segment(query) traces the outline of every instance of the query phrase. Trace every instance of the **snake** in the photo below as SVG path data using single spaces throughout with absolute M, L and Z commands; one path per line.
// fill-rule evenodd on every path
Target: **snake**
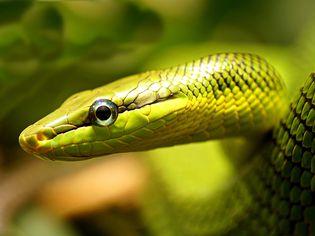
M 311 74 L 295 100 L 289 106 L 284 82 L 275 68 L 262 57 L 248 53 L 216 53 L 176 66 L 158 70 L 154 70 L 126 77 L 92 90 L 88 90 L 72 95 L 56 110 L 23 130 L 19 137 L 20 146 L 27 152 L 44 159 L 67 161 L 85 160 L 91 158 L 116 153 L 142 151 L 181 144 L 234 137 L 242 137 L 250 142 L 263 137 L 255 150 L 237 166 L 241 174 L 219 193 L 221 203 L 214 207 L 207 205 L 195 211 L 202 212 L 202 217 L 197 215 L 193 217 L 194 211 L 181 211 L 176 197 L 166 198 L 153 204 L 157 208 L 170 210 L 153 217 L 152 235 L 315 235 L 315 141 L 314 137 L 315 125 L 315 75 Z M 204 212 L 214 210 L 218 210 L 217 222 L 220 226 L 213 230 L 212 223 Z M 157 223 L 160 217 L 168 223 Z M 149 207 L 147 211 L 152 215 L 153 209 Z M 236 211 L 234 205 L 240 205 Z

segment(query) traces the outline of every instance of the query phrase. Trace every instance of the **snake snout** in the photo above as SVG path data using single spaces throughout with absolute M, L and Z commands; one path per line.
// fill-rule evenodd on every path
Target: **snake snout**
M 51 149 L 50 145 L 47 145 L 47 140 L 50 140 L 57 135 L 55 131 L 50 127 L 45 127 L 36 125 L 32 125 L 27 128 L 20 134 L 19 138 L 19 142 L 22 148 L 27 152 L 32 154 L 45 153 L 51 150 Z

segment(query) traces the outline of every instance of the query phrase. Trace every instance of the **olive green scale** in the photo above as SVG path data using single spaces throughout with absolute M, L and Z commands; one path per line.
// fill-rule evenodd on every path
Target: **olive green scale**
M 237 172 L 232 179 L 227 179 L 227 186 L 222 188 L 220 193 L 199 197 L 193 193 L 179 197 L 169 177 L 162 172 L 154 172 L 157 160 L 151 160 L 153 167 L 153 182 L 146 194 L 143 206 L 143 214 L 152 235 L 167 235 L 171 236 L 184 235 L 269 235 L 315 235 L 315 118 L 315 78 L 314 73 L 307 81 L 297 97 L 291 104 L 287 113 L 274 129 L 271 140 L 261 145 L 261 150 L 247 162 L 248 170 L 242 173 Z M 183 184 L 187 183 L 187 179 L 182 175 Z M 213 178 L 210 172 L 207 177 Z
M 248 233 L 258 232 L 262 235 L 315 235 L 315 158 L 314 154 L 315 150 L 315 141 L 314 137 L 315 125 L 315 77 L 311 76 L 306 82 L 299 95 L 296 100 L 291 103 L 289 112 L 275 129 L 273 135 L 273 143 L 264 151 L 256 162 L 247 180 L 250 191 L 254 193 L 255 207 L 250 211 L 247 219 L 242 222 L 242 228 L 249 228 Z

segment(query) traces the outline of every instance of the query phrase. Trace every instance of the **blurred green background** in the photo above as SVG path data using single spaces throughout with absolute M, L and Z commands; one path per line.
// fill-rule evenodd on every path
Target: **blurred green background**
M 63 207 L 72 203 L 62 201 L 71 196 L 80 197 L 80 183 L 77 175 L 86 175 L 86 168 L 93 168 L 105 160 L 95 160 L 79 163 L 52 163 L 35 159 L 21 151 L 18 145 L 18 136 L 22 129 L 58 107 L 66 98 L 75 92 L 96 87 L 125 76 L 146 70 L 167 67 L 216 52 L 247 52 L 256 53 L 268 59 L 281 73 L 287 85 L 290 98 L 315 67 L 315 2 L 311 0 L 246 0 L 242 1 L 224 0 L 128 0 L 106 0 L 102 1 L 62 1 L 58 2 L 20 1 L 5 1 L 0 3 L 0 194 L 0 235 L 141 235 L 151 235 L 145 222 L 142 218 L 138 195 L 143 184 L 139 179 L 147 179 L 145 174 L 134 177 L 135 172 L 146 173 L 152 166 L 157 166 L 161 171 L 161 175 L 173 173 L 172 166 L 182 165 L 182 173 L 192 172 L 205 167 L 192 164 L 189 158 L 196 154 L 202 158 L 207 155 L 207 148 L 194 145 L 178 149 L 170 148 L 144 153 L 119 156 L 117 163 L 104 163 L 105 171 L 108 164 L 122 176 L 119 181 L 110 175 L 101 176 L 109 181 L 103 193 L 93 192 L 85 209 L 62 212 Z M 117 196 L 108 201 L 108 186 L 119 186 L 118 181 L 128 182 L 127 186 L 117 190 Z M 67 184 L 71 186 L 77 184 L 75 195 L 65 195 L 63 200 L 49 199 L 53 195 L 63 195 L 64 189 L 68 189 Z M 143 161 L 147 155 L 154 160 L 149 164 Z M 92 175 L 83 181 L 97 181 Z M 172 156 L 181 156 L 180 160 L 165 157 Z M 68 183 L 63 183 L 64 178 L 69 178 Z M 102 200 L 93 199 L 103 195 Z M 49 186 L 56 186 L 52 191 Z M 81 191 L 89 191 L 87 187 Z M 128 188 L 129 193 L 123 192 Z

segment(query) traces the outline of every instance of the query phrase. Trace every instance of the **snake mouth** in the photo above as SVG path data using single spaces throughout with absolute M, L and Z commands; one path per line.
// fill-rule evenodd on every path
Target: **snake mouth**
M 19 143 L 23 150 L 29 153 L 35 155 L 39 156 L 40 154 L 42 158 L 42 155 L 51 151 L 52 151 L 52 148 L 49 141 L 50 141 L 58 135 L 59 135 L 76 129 L 80 127 L 74 125 L 68 124 L 64 124 L 54 127 L 38 125 L 39 124 L 35 124 L 28 127 L 24 130 L 21 133 L 19 137 Z

